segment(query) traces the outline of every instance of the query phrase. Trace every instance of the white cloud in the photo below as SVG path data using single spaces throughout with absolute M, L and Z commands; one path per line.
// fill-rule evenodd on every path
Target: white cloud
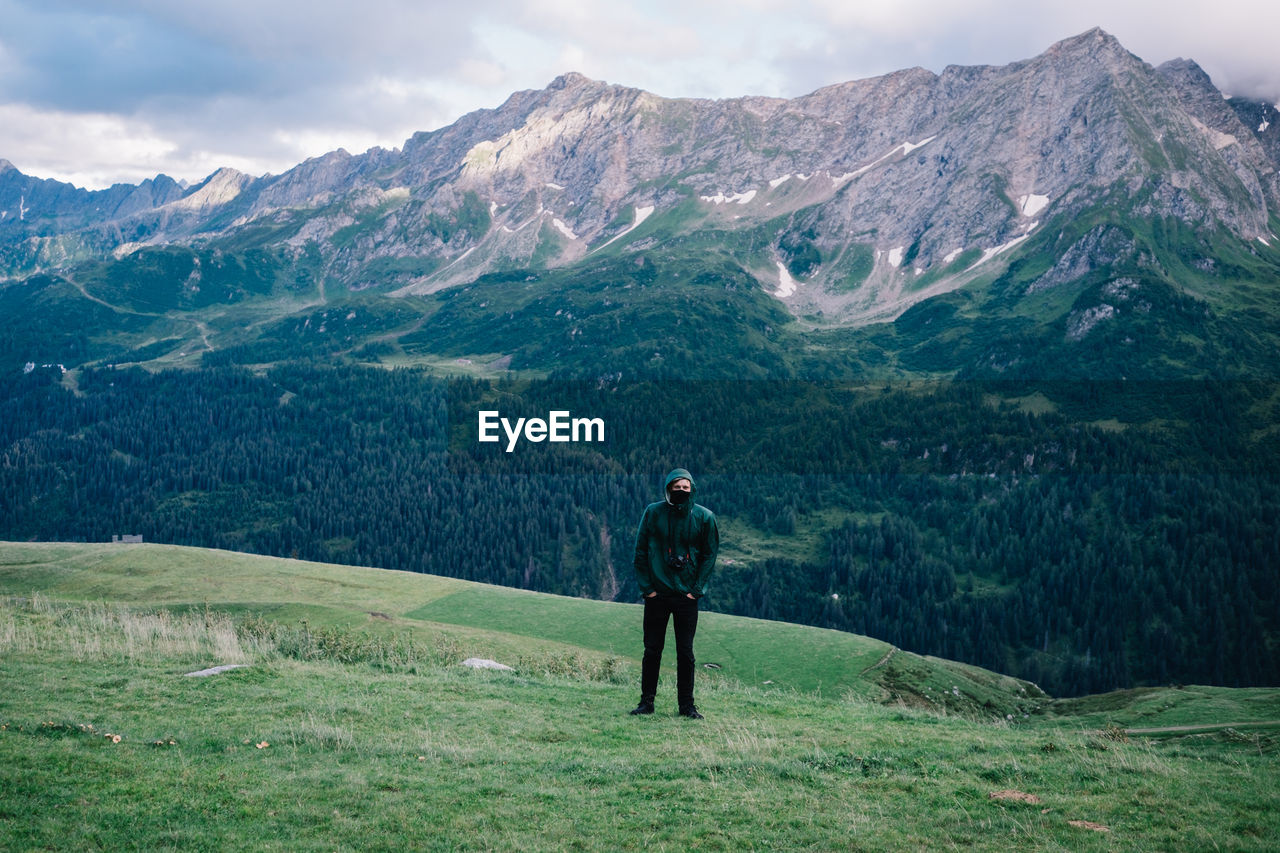
M 1259 0 L 1078 0 L 1070 4 L 1039 4 L 1021 0 L 640 0 L 605 4 L 594 0 L 470 0 L 465 4 L 406 0 L 366 0 L 358 8 L 331 0 L 144 0 L 0 0 L 0 154 L 31 174 L 69 178 L 95 185 L 165 173 L 195 181 L 224 164 L 252 173 L 275 172 L 339 146 L 358 153 L 371 145 L 398 146 L 415 131 L 435 129 L 474 109 L 496 106 L 515 90 L 541 87 L 566 70 L 672 97 L 795 96 L 822 86 L 917 65 L 939 71 L 948 64 L 1000 64 L 1036 55 L 1054 42 L 1100 25 L 1153 64 L 1180 56 L 1194 58 L 1225 90 L 1280 100 L 1280 68 L 1273 59 L 1276 13 Z
M 0 124 L 7 149 L 13 149 L 13 154 L 0 154 L 13 162 L 18 168 L 41 177 L 57 179 L 81 186 L 102 187 L 118 181 L 137 182 L 156 175 L 154 164 L 163 162 L 173 154 L 176 146 L 147 127 L 112 115 L 97 113 L 73 113 L 39 110 L 23 104 L 0 104 Z M 82 152 L 92 149 L 96 154 L 95 158 L 86 158 Z
M 774 0 L 742 0 L 757 15 L 772 16 L 788 9 L 810 23 L 811 38 L 779 47 L 775 61 L 786 70 L 791 94 L 841 80 L 880 74 L 916 65 L 940 72 L 947 64 L 1001 64 L 1034 56 L 1053 43 L 1097 26 L 1114 35 L 1130 50 L 1154 65 L 1178 57 L 1193 58 L 1222 86 L 1240 85 L 1242 93 L 1270 97 L 1280 93 L 1280 68 L 1275 64 L 1274 25 L 1280 21 L 1272 3 L 1261 0 L 1132 0 L 1078 0 L 1072 3 L 1033 3 L 1022 0 L 899 0 L 893 3 L 847 3 L 840 0 L 810 0 L 797 4 Z

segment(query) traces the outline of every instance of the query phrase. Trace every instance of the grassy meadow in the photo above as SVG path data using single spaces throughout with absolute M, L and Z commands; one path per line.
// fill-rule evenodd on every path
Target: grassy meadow
M 698 699 L 708 719 L 693 722 L 674 715 L 673 673 L 664 674 L 657 715 L 631 718 L 638 678 L 639 613 L 635 606 L 563 599 L 433 577 L 162 546 L 4 544 L 0 546 L 0 842 L 3 849 L 558 850 L 946 849 L 1125 850 L 1269 849 L 1280 834 L 1280 791 L 1276 742 L 1280 691 L 1186 687 L 1052 701 L 1022 682 L 960 665 L 907 654 L 868 638 L 708 613 L 699 631 L 699 660 L 722 665 L 699 673 Z M 472 655 L 509 663 L 512 671 L 470 670 L 458 664 Z M 203 678 L 185 673 L 232 663 L 241 667 Z

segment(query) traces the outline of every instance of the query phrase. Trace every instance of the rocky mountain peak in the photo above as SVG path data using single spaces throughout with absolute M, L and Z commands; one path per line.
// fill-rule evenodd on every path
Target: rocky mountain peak
M 1081 57 L 1096 61 L 1102 59 L 1130 59 L 1134 58 L 1118 39 L 1100 27 L 1094 27 L 1080 34 L 1063 39 L 1053 44 L 1042 55 L 1049 58 L 1060 58 Z
M 592 88 L 599 88 L 608 85 L 600 81 L 593 80 L 578 72 L 571 71 L 558 76 L 546 87 L 546 91 L 561 91 L 569 89 Z
M 169 192 L 129 204 L 128 217 L 157 217 L 164 225 L 147 230 L 156 241 L 187 239 L 215 227 L 225 232 L 269 218 L 298 224 L 279 233 L 291 252 L 310 245 L 326 260 L 326 273 L 352 286 L 370 287 L 368 268 L 406 270 L 379 274 L 376 285 L 425 292 L 472 281 L 489 270 L 563 267 L 604 252 L 643 251 L 718 234 L 740 265 L 797 313 L 859 322 L 895 316 L 915 301 L 958 287 L 1007 261 L 1043 231 L 1103 204 L 1136 204 L 1135 216 L 1167 216 L 1224 229 L 1243 239 L 1266 238 L 1270 212 L 1280 207 L 1280 184 L 1273 164 L 1198 66 L 1186 60 L 1154 69 L 1097 28 L 1056 43 L 1038 57 L 1004 66 L 948 67 L 940 76 L 920 67 L 826 87 L 799 98 L 669 99 L 569 72 L 543 88 L 514 93 L 497 108 L 476 111 L 439 130 L 414 135 L 400 151 L 334 152 L 307 161 L 281 175 L 254 179 L 226 168 L 175 200 Z M 119 231 L 120 214 L 97 224 L 103 242 Z M 36 211 L 44 196 L 23 203 Z
M 1156 70 L 1163 76 L 1172 81 L 1177 81 L 1193 85 L 1199 88 L 1207 88 L 1216 90 L 1209 76 L 1198 63 L 1191 59 L 1179 57 L 1161 64 Z
M 237 198 L 254 180 L 251 176 L 229 167 L 224 167 L 217 170 L 181 199 L 172 203 L 176 208 L 186 211 L 204 212 L 222 207 Z
M 1010 70 L 1025 68 L 1040 69 L 1040 73 L 1052 73 L 1062 79 L 1083 82 L 1101 77 L 1112 79 L 1136 79 L 1150 73 L 1150 66 L 1125 48 L 1121 42 L 1103 29 L 1094 28 L 1084 33 L 1062 40 L 1052 45 L 1040 55 L 1008 66 Z

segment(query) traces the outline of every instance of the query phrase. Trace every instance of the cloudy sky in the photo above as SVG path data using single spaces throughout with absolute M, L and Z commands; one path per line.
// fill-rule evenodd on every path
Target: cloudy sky
M 405 0 L 0 0 L 0 155 L 28 174 L 94 188 L 165 174 L 195 182 L 223 165 L 254 174 L 277 173 L 305 159 L 341 147 L 355 153 L 376 145 L 398 148 L 412 132 L 442 127 L 472 109 L 498 106 L 512 91 L 542 87 L 569 70 L 668 96 L 727 97 L 748 94 L 796 96 L 825 85 L 919 65 L 937 72 L 949 64 L 1001 64 L 1033 56 L 1061 39 L 1101 25 L 1141 58 L 1156 64 L 1177 57 L 1193 57 L 1225 92 L 1280 100 L 1280 12 L 1271 0 L 859 0 Z

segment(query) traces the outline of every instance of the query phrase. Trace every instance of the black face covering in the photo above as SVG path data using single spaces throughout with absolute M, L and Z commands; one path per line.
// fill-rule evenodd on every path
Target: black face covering
M 676 506 L 681 506 L 687 504 L 691 497 L 691 493 L 677 490 L 672 490 L 669 494 L 670 503 Z

